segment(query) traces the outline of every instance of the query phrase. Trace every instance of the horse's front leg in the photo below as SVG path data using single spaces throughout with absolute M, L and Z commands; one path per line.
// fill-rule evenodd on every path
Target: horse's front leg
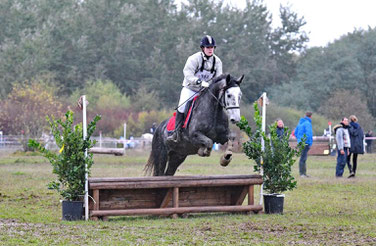
M 191 140 L 193 144 L 199 147 L 199 149 L 197 153 L 200 156 L 210 156 L 211 150 L 212 150 L 213 142 L 212 140 L 200 132 L 194 132 L 191 136 Z
M 220 165 L 222 166 L 226 166 L 231 162 L 232 158 L 233 141 L 230 138 L 227 143 L 227 147 L 225 152 L 222 157 L 221 155 L 220 161 Z

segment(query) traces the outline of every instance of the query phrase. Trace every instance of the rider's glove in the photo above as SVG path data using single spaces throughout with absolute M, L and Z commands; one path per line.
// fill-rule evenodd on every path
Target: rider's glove
M 201 87 L 207 88 L 208 86 L 209 88 L 209 83 L 205 81 L 202 81 L 201 83 Z

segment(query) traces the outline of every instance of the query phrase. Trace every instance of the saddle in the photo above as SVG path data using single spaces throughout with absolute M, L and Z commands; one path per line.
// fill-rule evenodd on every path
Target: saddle
M 186 107 L 185 117 L 184 124 L 182 128 L 184 129 L 188 128 L 189 123 L 192 116 L 192 114 L 196 99 L 199 97 L 197 96 L 196 96 L 189 102 L 187 104 L 188 107 Z M 167 124 L 166 129 L 169 134 L 174 132 L 175 128 L 175 126 L 176 112 L 174 112 L 173 116 L 170 118 Z

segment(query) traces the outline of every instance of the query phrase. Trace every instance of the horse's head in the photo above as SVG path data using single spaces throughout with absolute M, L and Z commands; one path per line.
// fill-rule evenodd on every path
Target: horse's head
M 225 104 L 225 109 L 226 109 L 229 116 L 229 118 L 230 122 L 235 124 L 236 123 L 240 121 L 240 102 L 242 94 L 241 90 L 240 89 L 240 84 L 244 78 L 244 75 L 237 79 L 229 75 L 226 77 L 225 98 L 224 100 Z
M 241 90 L 240 89 L 240 85 L 243 79 L 244 79 L 244 75 L 238 78 L 235 78 L 230 75 L 225 75 L 218 77 L 219 83 L 218 83 L 221 90 L 219 97 L 220 99 L 223 95 L 224 99 L 222 101 L 229 117 L 230 122 L 235 124 L 236 123 L 240 121 L 240 102 L 242 94 Z

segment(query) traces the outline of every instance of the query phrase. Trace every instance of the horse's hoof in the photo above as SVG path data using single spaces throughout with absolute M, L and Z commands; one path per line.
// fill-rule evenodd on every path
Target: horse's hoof
M 232 152 L 226 151 L 226 152 L 222 157 L 221 155 L 220 164 L 222 166 L 226 166 L 231 162 L 232 158 Z
M 199 156 L 204 157 L 205 156 L 204 151 L 204 149 L 202 148 L 200 148 L 197 153 Z
M 224 155 L 224 158 L 227 160 L 231 160 L 232 158 L 232 152 L 230 151 L 226 151 Z
M 231 162 L 232 158 L 228 159 L 226 159 L 223 155 L 220 160 L 220 165 L 225 167 L 226 166 Z
M 204 156 L 209 157 L 211 153 L 211 148 L 207 148 L 209 149 L 205 149 L 204 152 Z

